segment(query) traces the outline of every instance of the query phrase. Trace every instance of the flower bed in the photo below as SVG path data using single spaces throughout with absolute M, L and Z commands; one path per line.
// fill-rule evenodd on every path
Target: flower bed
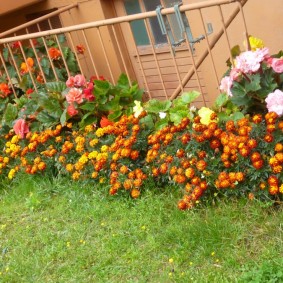
M 258 41 L 256 49 L 238 54 L 221 83 L 221 89 L 226 92 L 220 95 L 211 109 L 207 108 L 196 109 L 190 105 L 199 94 L 195 92 L 185 93 L 173 101 L 152 101 L 141 104 L 141 93 L 136 84 L 131 85 L 123 74 L 115 87 L 103 78 L 86 81 L 83 76 L 77 75 L 68 79 L 66 85 L 62 83 L 47 83 L 47 90 L 23 99 L 21 105 L 10 103 L 4 115 L 2 131 L 8 128 L 6 123 L 7 119 L 14 128 L 3 134 L 3 153 L 0 157 L 1 174 L 12 180 L 20 170 L 29 174 L 54 171 L 58 174 L 70 175 L 74 181 L 92 182 L 96 184 L 103 183 L 111 195 L 120 194 L 129 194 L 133 198 L 138 198 L 142 190 L 147 188 L 149 184 L 159 187 L 171 184 L 180 188 L 185 195 L 178 203 L 179 209 L 188 209 L 196 205 L 202 199 L 210 199 L 220 193 L 229 196 L 245 195 L 251 199 L 281 201 L 283 193 L 282 169 L 283 163 L 283 110 L 282 97 L 283 65 L 282 52 L 275 56 L 270 56 L 267 48 L 260 47 Z M 9 93 L 9 87 L 2 85 L 0 90 L 3 95 Z M 38 102 L 36 111 L 32 106 Z

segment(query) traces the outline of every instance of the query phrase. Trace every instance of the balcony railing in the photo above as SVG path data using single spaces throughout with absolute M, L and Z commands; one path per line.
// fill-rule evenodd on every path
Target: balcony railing
M 238 32 L 244 35 L 241 40 L 247 40 L 248 34 L 243 8 L 247 1 L 227 0 L 210 0 L 192 4 L 179 6 L 179 13 L 190 14 L 192 10 L 198 13 L 202 31 L 204 35 L 200 47 L 195 53 L 192 40 L 187 31 L 183 31 L 184 41 L 179 48 L 170 45 L 170 34 L 166 34 L 168 42 L 166 54 L 166 64 L 162 68 L 162 48 L 158 49 L 154 42 L 149 19 L 158 16 L 157 10 L 148 12 L 98 21 L 56 29 L 14 36 L 10 35 L 24 28 L 27 32 L 29 24 L 38 24 L 37 20 L 15 29 L 0 34 L 0 70 L 2 78 L 5 78 L 16 97 L 21 87 L 21 82 L 28 80 L 30 87 L 37 91 L 41 84 L 51 80 L 58 81 L 67 79 L 67 77 L 76 73 L 81 73 L 87 77 L 103 75 L 114 83 L 120 73 L 124 71 L 130 79 L 137 79 L 148 94 L 149 98 L 166 98 L 173 99 L 182 92 L 192 88 L 197 88 L 202 94 L 200 103 L 205 104 L 209 101 L 206 85 L 204 81 L 205 74 L 209 69 L 215 89 L 218 89 L 219 81 L 219 73 L 214 53 L 213 51 L 221 40 L 221 51 L 233 63 L 231 52 L 232 43 L 229 38 L 229 27 L 236 17 L 240 18 L 242 25 Z M 142 54 L 141 49 L 137 46 L 129 53 L 127 43 L 123 41 L 123 30 L 131 30 L 130 23 L 142 19 L 146 28 L 150 42 L 147 47 L 151 54 L 150 59 L 144 60 L 147 54 Z M 218 17 L 220 24 L 209 37 L 202 11 L 210 7 L 217 9 Z M 176 8 L 167 8 L 160 11 L 162 17 L 176 13 Z M 230 6 L 229 16 L 223 14 L 223 6 Z M 155 70 L 148 71 L 146 61 L 150 60 L 150 68 Z M 166 74 L 167 64 L 170 64 L 170 74 Z M 65 10 L 75 7 L 77 5 L 72 5 L 65 8 Z M 131 38 L 134 43 L 134 36 L 131 32 Z M 174 81 L 170 80 L 170 76 L 174 77 Z M 33 62 L 28 58 L 32 55 Z M 158 84 L 158 92 L 155 90 Z M 49 19 L 46 15 L 44 19 Z M 155 84 L 155 88 L 151 86 Z

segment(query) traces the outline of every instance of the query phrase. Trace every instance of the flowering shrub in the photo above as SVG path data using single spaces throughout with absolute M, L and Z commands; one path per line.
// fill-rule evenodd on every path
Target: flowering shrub
M 224 76 L 221 82 L 220 88 L 223 92 L 227 93 L 231 102 L 238 107 L 244 114 L 248 113 L 253 114 L 255 113 L 266 112 L 266 104 L 265 100 L 269 94 L 273 92 L 277 89 L 282 90 L 283 86 L 283 61 L 282 57 L 283 53 L 281 50 L 278 54 L 271 56 L 268 48 L 263 47 L 263 42 L 252 37 L 250 37 L 250 41 L 252 48 L 252 50 L 237 54 L 233 63 L 226 76 Z
M 44 172 L 68 175 L 75 181 L 90 182 L 103 185 L 111 195 L 128 194 L 133 198 L 139 197 L 142 190 L 152 186 L 161 187 L 173 185 L 182 191 L 183 197 L 178 203 L 178 207 L 183 210 L 192 208 L 201 201 L 210 200 L 218 195 L 233 196 L 245 196 L 251 199 L 281 201 L 283 196 L 283 119 L 282 102 L 283 93 L 277 77 L 281 81 L 280 58 L 268 57 L 266 49 L 261 48 L 237 57 L 239 73 L 232 82 L 229 95 L 223 94 L 215 102 L 219 107 L 236 108 L 232 114 L 227 111 L 225 120 L 221 111 L 204 107 L 197 109 L 190 105 L 199 94 L 195 91 L 186 93 L 172 101 L 163 101 L 151 100 L 146 103 L 141 104 L 141 93 L 136 84 L 130 85 L 125 75 L 121 76 L 115 87 L 104 79 L 87 81 L 81 74 L 68 78 L 67 82 L 47 83 L 45 91 L 31 94 L 28 98 L 16 100 L 20 111 L 15 113 L 13 108 L 3 116 L 6 121 L 14 120 L 13 128 L 3 136 L 2 143 L 3 152 L 0 156 L 0 173 L 12 180 L 21 171 L 31 175 Z M 247 109 L 244 105 L 236 105 L 240 94 L 235 91 L 241 84 L 245 84 L 245 94 L 251 103 Z M 256 79 L 261 73 L 264 78 L 260 77 L 259 82 L 264 83 L 269 92 L 262 96 L 261 105 L 257 99 L 262 90 L 252 91 Z M 264 112 L 252 114 L 251 107 L 257 108 L 260 104 Z M 3 94 L 10 95 L 3 84 L 0 89 Z M 276 68 L 267 65 L 267 60 L 275 62 Z M 272 73 L 272 78 L 266 80 L 266 73 Z M 222 88 L 228 81 L 227 76 L 222 83 Z M 230 72 L 231 77 L 235 70 L 233 66 Z M 250 114 L 245 116 L 239 109 Z M 40 125 L 35 131 L 36 124 Z

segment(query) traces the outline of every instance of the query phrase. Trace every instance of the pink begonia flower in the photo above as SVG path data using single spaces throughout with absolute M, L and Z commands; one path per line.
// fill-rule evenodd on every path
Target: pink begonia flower
M 269 56 L 269 50 L 268 48 L 264 48 L 262 49 L 258 49 L 255 51 L 247 51 L 242 53 L 238 56 L 236 58 L 236 65 L 235 67 L 241 71 L 241 72 L 246 74 L 248 73 L 252 73 L 257 72 L 260 68 L 260 64 L 265 58 Z
M 66 82 L 66 86 L 70 88 L 75 86 L 75 82 L 74 77 L 71 76 L 71 78 L 70 76 Z
M 74 79 L 75 87 L 82 87 L 86 84 L 86 80 L 84 76 L 80 74 L 79 74 L 75 76 Z
M 16 134 L 20 136 L 22 139 L 26 136 L 24 135 L 29 132 L 29 128 L 25 120 L 23 119 L 20 119 L 16 120 L 16 121 L 13 127 L 13 128 Z
M 220 85 L 220 90 L 227 93 L 229 96 L 233 96 L 232 92 L 231 91 L 232 86 L 233 84 L 233 80 L 229 77 L 231 76 L 226 76 L 222 78 Z
M 283 73 L 283 58 L 273 58 L 271 65 L 271 66 L 274 71 L 274 72 L 279 73 Z
M 71 88 L 67 94 L 66 97 L 67 102 L 70 104 L 74 103 L 74 102 L 78 104 L 81 104 L 83 101 L 83 94 L 81 89 L 75 88 Z
M 230 74 L 230 78 L 234 81 L 238 81 L 236 80 L 240 77 L 241 73 L 240 70 L 236 68 L 232 68 Z
M 268 94 L 267 98 L 265 100 L 267 104 L 267 108 L 269 112 L 274 112 L 278 114 L 280 117 L 283 113 L 283 93 L 281 90 L 277 89 L 272 93 Z
M 83 90 L 84 98 L 89 101 L 93 101 L 95 97 L 94 98 L 93 89 L 94 87 L 93 83 L 89 82 L 88 84 L 87 82 L 87 87 Z
M 84 76 L 80 74 L 77 74 L 79 75 L 69 77 L 67 81 L 66 82 L 66 86 L 70 88 L 73 87 L 82 87 L 86 84 L 86 80 Z
M 75 108 L 74 104 L 69 104 L 67 108 L 67 112 L 71 117 L 77 115 L 78 114 L 78 110 Z

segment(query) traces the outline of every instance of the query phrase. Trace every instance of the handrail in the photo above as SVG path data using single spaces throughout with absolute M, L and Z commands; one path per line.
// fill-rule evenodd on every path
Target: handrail
M 38 32 L 20 36 L 10 37 L 2 39 L 0 37 L 0 44 L 8 43 L 18 41 L 40 37 L 71 32 L 80 30 L 85 29 L 104 26 L 108 25 L 121 23 L 125 22 L 129 22 L 135 20 L 145 19 L 150 17 L 154 17 L 157 15 L 156 11 L 150 11 L 142 13 L 130 15 L 117 18 L 103 20 L 76 25 L 68 27 L 60 28 L 47 31 Z M 224 4 L 228 4 L 236 2 L 241 2 L 241 0 L 209 0 L 204 2 L 182 5 L 179 10 L 182 12 L 215 6 Z M 162 15 L 172 14 L 175 12 L 174 7 L 169 8 L 165 8 L 161 10 Z
M 78 6 L 78 3 L 74 3 L 74 4 L 69 5 L 52 12 L 47 14 L 23 24 L 11 29 L 4 32 L 0 33 L 0 38 L 2 38 L 6 36 L 7 35 L 11 34 L 28 27 L 32 25 L 36 24 L 42 21 L 50 18 L 64 12 L 69 10 Z

